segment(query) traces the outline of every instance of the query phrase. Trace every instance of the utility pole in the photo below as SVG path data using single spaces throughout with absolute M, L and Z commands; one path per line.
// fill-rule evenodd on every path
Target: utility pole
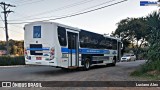
M 11 9 L 7 10 L 9 6 L 10 7 L 16 7 L 14 5 L 6 4 L 5 2 L 1 2 L 0 4 L 3 10 L 2 14 L 3 12 L 4 14 L 4 21 L 5 25 L 6 39 L 6 44 L 7 50 L 6 54 L 9 55 L 10 54 L 9 49 L 9 45 L 8 38 L 9 40 L 8 32 L 8 28 L 7 17 L 9 13 L 14 12 L 10 10 Z

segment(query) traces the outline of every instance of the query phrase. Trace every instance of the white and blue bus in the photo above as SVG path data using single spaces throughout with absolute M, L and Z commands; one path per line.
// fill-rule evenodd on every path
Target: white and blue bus
M 105 65 L 110 64 L 114 66 L 116 65 L 117 60 L 120 60 L 121 56 L 121 50 L 122 44 L 120 39 L 118 38 L 110 37 L 80 29 L 73 27 L 53 22 L 33 22 L 29 24 L 26 24 L 24 28 L 25 32 L 24 39 L 24 43 L 25 53 L 24 51 L 25 57 L 25 62 L 26 64 L 39 65 L 43 65 L 59 67 L 64 68 L 74 68 L 83 67 L 85 71 L 86 70 L 91 69 L 89 68 L 93 65 Z

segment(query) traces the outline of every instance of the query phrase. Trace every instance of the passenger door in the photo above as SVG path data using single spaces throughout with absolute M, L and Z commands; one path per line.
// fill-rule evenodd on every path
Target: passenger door
M 78 66 L 79 62 L 78 63 L 79 59 L 78 55 L 79 57 L 78 52 L 79 48 L 77 47 L 79 46 L 78 41 L 78 33 L 70 32 L 68 30 L 67 34 L 68 38 L 68 49 L 69 63 L 69 67 L 76 66 Z

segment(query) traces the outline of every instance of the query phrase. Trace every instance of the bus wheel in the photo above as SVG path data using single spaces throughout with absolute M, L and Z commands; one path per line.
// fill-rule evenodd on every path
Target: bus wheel
M 86 71 L 90 69 L 90 59 L 87 58 L 84 62 L 84 67 L 82 68 Z

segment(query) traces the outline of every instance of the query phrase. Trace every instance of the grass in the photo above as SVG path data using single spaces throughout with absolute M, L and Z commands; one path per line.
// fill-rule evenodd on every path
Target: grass
M 136 70 L 131 73 L 130 75 L 136 77 L 138 77 L 149 80 L 160 80 L 160 65 L 159 61 L 154 61 L 156 62 L 146 63 Z
M 148 80 L 160 80 L 160 75 L 156 74 L 155 75 L 146 73 L 142 73 L 141 71 L 135 71 L 133 72 L 129 75 L 136 77 L 137 77 Z
M 25 65 L 25 61 L 24 56 L 13 56 L 15 57 L 7 56 L 0 56 L 0 66 L 4 66 L 13 65 Z

